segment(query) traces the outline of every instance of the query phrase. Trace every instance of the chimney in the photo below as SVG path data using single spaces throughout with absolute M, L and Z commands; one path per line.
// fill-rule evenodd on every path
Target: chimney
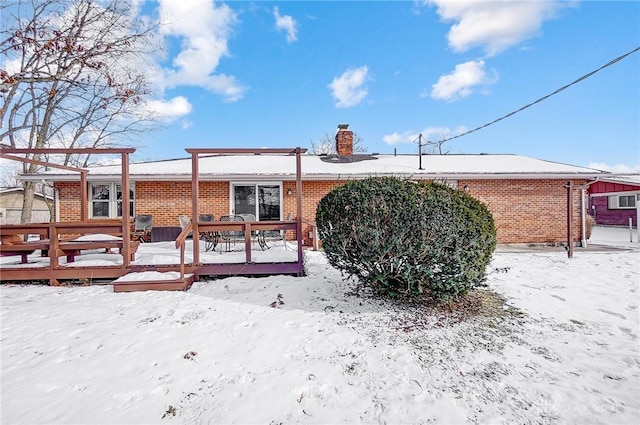
M 339 124 L 338 127 L 338 131 L 335 138 L 336 142 L 336 151 L 339 156 L 349 156 L 353 155 L 353 132 L 348 129 L 348 124 Z

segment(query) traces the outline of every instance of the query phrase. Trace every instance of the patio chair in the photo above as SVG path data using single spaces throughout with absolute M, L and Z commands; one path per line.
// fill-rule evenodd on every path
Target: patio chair
M 230 231 L 226 230 L 220 232 L 220 237 L 225 243 L 226 247 L 226 251 L 230 251 L 230 246 L 233 241 L 234 246 L 236 241 L 237 240 L 244 239 L 244 231 Z M 232 222 L 245 221 L 242 216 L 238 215 L 224 215 L 220 217 L 220 222 Z
M 273 231 L 268 235 L 267 236 L 270 240 L 277 241 L 281 241 L 283 245 L 285 250 L 289 249 L 286 238 L 286 230 L 276 230 L 278 231 Z M 291 221 L 291 213 L 288 213 L 284 221 Z M 267 249 L 270 248 L 267 245 Z
M 218 242 L 219 235 L 218 232 L 212 231 L 206 232 L 200 232 L 200 239 L 205 241 L 205 250 L 208 251 L 214 250 Z M 214 215 L 210 214 L 201 214 L 197 217 L 199 222 L 206 222 L 210 223 L 215 221 Z
M 257 230 L 253 230 L 251 236 L 253 242 L 258 242 L 259 246 L 263 250 L 267 249 L 266 244 L 264 237 L 265 235 L 265 231 Z M 237 214 L 242 217 L 244 221 L 249 222 L 255 222 L 257 217 L 253 214 Z M 244 234 L 241 235 L 244 236 Z
M 259 231 L 255 231 L 254 234 L 258 243 L 260 247 L 263 251 L 269 249 L 274 245 L 270 246 L 267 242 L 282 241 L 285 250 L 289 250 L 286 240 L 286 230 L 261 230 Z M 252 214 L 243 214 L 242 216 L 248 221 L 255 221 L 255 216 Z M 291 213 L 288 213 L 284 221 L 291 221 Z M 250 220 L 247 217 L 253 218 Z
M 151 234 L 152 224 L 152 215 L 137 215 L 134 220 L 134 228 L 132 234 L 133 237 L 137 239 L 141 242 L 145 242 L 145 237 Z

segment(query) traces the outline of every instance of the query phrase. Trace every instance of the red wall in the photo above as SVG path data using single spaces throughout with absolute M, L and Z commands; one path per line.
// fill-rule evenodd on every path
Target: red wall
M 589 194 L 593 194 L 610 193 L 616 192 L 635 191 L 640 190 L 640 185 L 627 184 L 608 182 L 599 181 L 589 186 Z
M 632 222 L 633 226 L 637 226 L 637 214 L 636 209 L 608 209 L 608 196 L 600 196 L 598 197 L 591 197 L 590 202 L 589 211 L 597 225 L 615 225 L 628 226 L 629 218 L 632 218 Z

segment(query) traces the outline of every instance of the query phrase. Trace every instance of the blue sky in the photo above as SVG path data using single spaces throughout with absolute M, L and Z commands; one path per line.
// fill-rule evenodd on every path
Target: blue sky
M 155 72 L 159 95 L 150 106 L 162 114 L 165 124 L 139 141 L 142 146 L 133 159 L 142 160 L 184 157 L 186 147 L 308 147 L 328 133 L 334 134 L 338 124 L 346 123 L 363 139 L 369 153 L 417 153 L 416 135 L 422 133 L 429 141 L 452 136 L 490 122 L 556 90 L 617 57 L 640 46 L 640 2 L 466 1 L 347 1 L 215 2 L 206 0 L 144 2 L 140 12 L 162 20 L 162 37 L 168 51 Z M 490 127 L 446 143 L 443 148 L 451 153 L 512 153 L 578 165 L 590 165 L 619 172 L 640 172 L 640 52 L 635 53 L 556 95 Z

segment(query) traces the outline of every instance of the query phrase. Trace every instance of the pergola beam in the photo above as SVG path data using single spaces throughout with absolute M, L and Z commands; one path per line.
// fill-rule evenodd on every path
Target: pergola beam
M 12 160 L 40 165 L 52 168 L 60 169 L 69 171 L 78 172 L 88 172 L 88 169 L 67 166 L 29 158 L 25 158 L 7 154 L 1 151 L 0 152 L 0 157 L 5 159 Z
M 219 154 L 223 155 L 226 154 L 230 155 L 243 154 L 252 154 L 256 155 L 263 154 L 286 154 L 295 155 L 299 149 L 301 153 L 307 152 L 307 149 L 301 148 L 290 149 L 286 148 L 217 148 L 187 148 L 186 151 L 191 154 Z
M 130 154 L 135 152 L 135 148 L 9 148 L 1 147 L 0 152 L 12 154 L 121 154 L 126 153 Z
M 2 147 L 0 150 L 0 157 L 7 159 L 71 171 L 80 172 L 81 188 L 81 212 L 80 210 L 81 221 L 88 221 L 88 191 L 87 178 L 88 170 L 80 168 L 76 168 L 34 159 L 14 156 L 16 154 L 80 154 L 91 155 L 100 154 L 121 155 L 122 203 L 123 240 L 129 240 L 130 232 L 129 224 L 130 208 L 130 203 L 129 184 L 130 180 L 129 171 L 129 154 L 136 152 L 136 148 L 12 148 Z M 129 262 L 129 246 L 125 244 L 123 252 L 123 262 L 126 268 Z

